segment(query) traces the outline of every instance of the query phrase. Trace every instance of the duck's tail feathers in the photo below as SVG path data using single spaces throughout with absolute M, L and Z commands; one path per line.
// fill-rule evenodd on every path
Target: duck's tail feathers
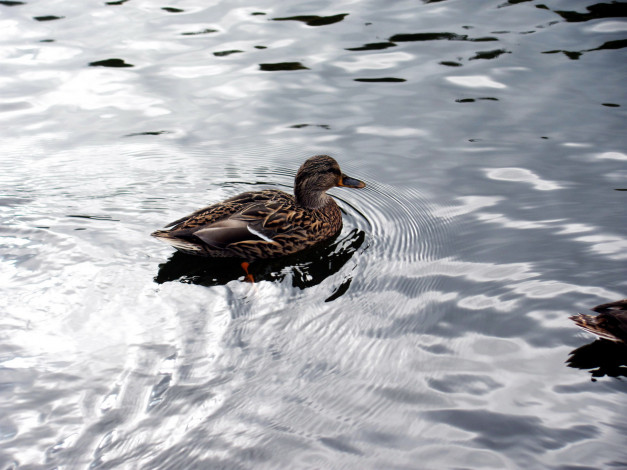
M 169 244 L 175 248 L 187 252 L 199 252 L 203 249 L 198 245 L 184 239 L 173 236 L 169 231 L 159 230 L 152 233 L 151 236 Z
M 622 342 L 622 340 L 609 331 L 602 325 L 597 316 L 583 314 L 580 314 L 569 317 L 580 328 L 601 338 L 616 342 Z

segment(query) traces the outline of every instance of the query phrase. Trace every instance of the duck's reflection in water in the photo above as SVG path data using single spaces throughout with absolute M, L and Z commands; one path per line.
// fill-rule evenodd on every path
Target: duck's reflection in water
M 594 380 L 599 377 L 607 376 L 612 377 L 627 377 L 627 345 L 600 339 L 578 348 L 572 351 L 567 361 L 568 366 L 574 368 L 589 370 Z
M 292 285 L 302 289 L 316 285 L 340 270 L 363 244 L 365 240 L 365 231 L 354 229 L 347 234 L 324 242 L 302 252 L 277 259 L 254 261 L 248 269 L 255 281 L 281 281 L 289 275 L 292 280 Z M 233 280 L 242 279 L 244 274 L 241 264 L 242 260 L 229 258 L 209 258 L 189 255 L 176 251 L 166 262 L 159 265 L 159 270 L 153 281 L 159 284 L 174 281 L 208 286 L 223 285 Z M 351 279 L 346 279 L 327 300 L 333 300 L 346 293 Z

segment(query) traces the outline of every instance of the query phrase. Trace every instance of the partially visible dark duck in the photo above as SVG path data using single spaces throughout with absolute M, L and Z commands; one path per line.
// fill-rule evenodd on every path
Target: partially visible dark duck
M 594 307 L 590 310 L 600 313 L 597 316 L 582 314 L 575 315 L 570 317 L 579 327 L 604 339 L 616 342 L 627 343 L 627 298 L 619 301 L 604 304 Z
M 325 192 L 335 186 L 363 188 L 366 184 L 342 173 L 336 161 L 329 156 L 319 155 L 308 159 L 297 172 L 294 185 L 294 196 L 279 190 L 267 190 L 244 193 L 208 207 L 199 210 L 168 225 L 169 229 L 156 231 L 151 235 L 186 253 L 214 257 L 228 257 L 251 261 L 258 259 L 273 258 L 295 253 L 332 237 L 340 231 L 342 226 L 341 212 L 333 198 Z

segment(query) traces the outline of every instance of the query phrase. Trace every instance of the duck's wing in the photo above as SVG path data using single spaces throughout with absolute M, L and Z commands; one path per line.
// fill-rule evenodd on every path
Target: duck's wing
M 290 216 L 293 212 L 293 205 L 288 201 L 279 200 L 249 204 L 242 210 L 218 221 L 195 230 L 193 234 L 205 243 L 216 248 L 226 248 L 230 245 L 243 242 L 266 243 L 279 243 L 273 240 L 278 235 L 300 229 L 292 225 Z
M 245 192 L 225 200 L 219 203 L 205 207 L 165 225 L 166 229 L 171 227 L 175 229 L 197 227 L 214 223 L 231 215 L 246 209 L 249 206 L 260 202 L 269 201 L 276 199 L 285 199 L 290 196 L 281 191 L 273 190 L 266 190 L 262 191 Z
M 263 225 L 264 219 L 247 215 L 245 213 L 238 213 L 214 223 L 208 225 L 193 232 L 193 235 L 197 237 L 205 243 L 213 247 L 222 249 L 227 247 L 232 244 L 240 242 L 273 242 L 273 237 L 276 236 L 276 232 L 270 229 L 265 229 Z M 261 207 L 256 210 L 252 208 L 260 218 L 268 207 Z

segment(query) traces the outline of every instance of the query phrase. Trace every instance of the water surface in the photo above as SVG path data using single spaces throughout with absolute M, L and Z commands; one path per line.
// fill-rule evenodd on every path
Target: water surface
M 624 2 L 503 0 L 384 1 L 277 3 L 124 0 L 84 4 L 53 1 L 0 2 L 0 115 L 3 146 L 0 177 L 0 457 L 2 468 L 619 468 L 627 465 L 625 403 L 626 349 L 599 342 L 574 327 L 567 316 L 627 296 L 625 53 L 627 25 Z M 305 254 L 250 267 L 258 282 L 246 284 L 237 265 L 184 257 L 148 234 L 187 213 L 243 191 L 273 187 L 290 190 L 296 169 L 307 157 L 320 153 L 334 155 L 346 173 L 367 182 L 365 190 L 332 189 L 345 217 L 340 237 Z

